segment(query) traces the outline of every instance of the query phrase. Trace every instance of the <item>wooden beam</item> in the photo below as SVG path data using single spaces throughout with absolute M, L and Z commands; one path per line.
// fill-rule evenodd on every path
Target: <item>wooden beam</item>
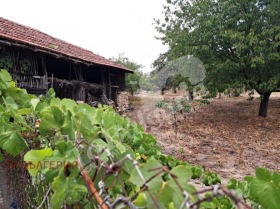
M 40 52 L 54 56 L 54 57 L 64 59 L 69 60 L 75 63 L 79 63 L 86 64 L 88 66 L 95 65 L 95 64 L 84 61 L 79 60 L 74 58 L 57 53 L 54 53 L 47 50 L 42 49 L 35 47 L 33 47 L 18 43 L 4 40 L 0 40 L 0 43 L 10 46 L 14 46 L 31 50 L 36 52 Z

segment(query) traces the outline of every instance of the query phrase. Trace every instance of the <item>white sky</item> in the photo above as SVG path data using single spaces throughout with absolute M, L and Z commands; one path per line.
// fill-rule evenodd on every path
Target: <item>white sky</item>
M 157 34 L 152 24 L 154 18 L 158 18 L 162 17 L 163 6 L 165 0 L 65 0 L 1 0 L 0 9 L 0 16 L 37 29 L 50 35 L 63 40 L 87 49 L 107 58 L 112 57 L 124 52 L 126 56 L 138 63 L 144 65 L 143 71 L 147 72 L 151 70 L 151 63 L 157 58 L 159 54 L 166 51 L 167 47 L 153 37 Z

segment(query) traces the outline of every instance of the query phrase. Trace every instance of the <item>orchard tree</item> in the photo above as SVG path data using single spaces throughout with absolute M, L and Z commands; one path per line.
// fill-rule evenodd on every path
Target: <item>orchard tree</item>
M 193 101 L 194 93 L 198 90 L 202 90 L 202 83 L 205 77 L 205 70 L 202 62 L 198 59 L 192 56 L 185 56 L 168 62 L 161 66 L 158 66 L 158 68 L 151 72 L 152 77 L 154 82 L 161 90 L 162 94 L 164 93 L 164 90 L 171 89 L 175 92 L 177 88 L 184 89 L 188 91 L 188 95 L 189 101 Z
M 205 84 L 209 91 L 214 91 L 223 92 L 229 87 L 241 87 L 245 90 L 256 90 L 260 95 L 261 101 L 259 111 L 259 116 L 265 117 L 267 114 L 269 98 L 273 91 L 279 90 L 280 86 L 280 7 L 279 0 L 237 0 L 233 1 L 225 0 L 168 0 L 164 9 L 165 20 L 161 21 L 156 19 L 156 29 L 162 36 L 158 38 L 165 44 L 169 45 L 169 50 L 164 58 L 160 57 L 161 62 L 165 58 L 170 60 L 187 55 L 194 55 L 204 62 L 206 70 L 206 75 Z
M 133 95 L 139 88 L 140 90 L 140 80 L 143 74 L 142 73 L 140 70 L 143 66 L 131 60 L 122 53 L 123 54 L 119 54 L 117 58 L 109 58 L 112 60 L 124 66 L 133 71 L 133 73 L 130 73 L 126 74 L 125 81 L 126 87 L 129 92 Z

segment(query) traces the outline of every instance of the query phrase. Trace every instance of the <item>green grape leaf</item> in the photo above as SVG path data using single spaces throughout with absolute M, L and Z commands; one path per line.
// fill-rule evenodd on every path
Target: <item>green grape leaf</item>
M 256 171 L 256 178 L 252 179 L 250 186 L 250 194 L 254 202 L 255 202 L 259 204 L 265 208 L 273 209 L 277 209 L 280 208 L 280 174 L 275 172 L 271 174 L 267 169 L 262 168 L 258 168 Z
M 100 127 L 99 129 L 98 127 L 94 125 L 87 115 L 83 114 L 79 116 L 81 117 L 80 122 L 81 123 L 80 130 L 81 133 L 86 140 L 88 140 L 88 141 L 93 139 L 93 137 L 97 137 L 97 133 L 100 131 Z
M 184 200 L 184 195 L 177 184 L 177 183 L 181 186 L 183 190 L 187 192 L 189 194 L 189 198 L 194 202 L 197 200 L 197 196 L 191 194 L 197 191 L 195 189 L 192 185 L 190 185 L 186 182 L 191 178 L 192 174 L 192 171 L 190 166 L 177 166 L 171 170 L 171 173 L 177 177 L 175 177 L 177 182 L 176 184 L 175 180 L 173 178 L 169 177 L 169 179 L 163 186 L 161 190 L 161 193 L 158 194 L 159 198 L 158 197 L 159 202 L 165 206 L 167 208 L 169 208 L 171 202 L 172 203 L 174 204 L 175 208 L 180 208 L 181 205 Z
M 94 118 L 94 116 L 97 109 L 93 108 L 89 105 L 85 103 L 81 103 L 83 104 L 79 104 L 73 107 L 73 111 L 78 115 L 80 113 L 82 113 L 86 115 L 90 118 L 91 118 L 93 122 Z
M 148 159 L 146 163 L 144 164 L 139 165 L 139 168 L 145 181 L 149 179 L 155 175 L 155 174 L 160 171 L 151 171 L 151 169 L 158 168 L 162 167 L 162 165 L 156 160 L 152 157 L 153 158 Z M 164 174 L 160 174 L 152 179 L 151 181 L 146 184 L 148 186 L 149 190 L 151 190 L 153 194 L 157 194 L 159 190 L 160 190 L 163 183 L 162 176 Z M 136 169 L 134 169 L 128 181 L 135 185 L 139 187 L 143 186 L 144 183 L 143 180 L 139 174 Z
M 155 171 L 149 171 L 152 169 L 162 167 L 162 165 L 156 160 L 152 157 L 153 158 L 148 159 L 146 163 L 144 164 L 140 164 L 139 167 L 142 174 L 144 178 L 144 180 L 147 180 L 153 176 L 157 172 Z M 141 177 L 138 173 L 136 169 L 134 169 L 129 179 L 130 182 L 139 187 L 141 187 L 143 184 L 144 183 Z M 163 181 L 162 180 L 161 175 L 156 176 L 158 177 L 153 178 L 153 180 L 146 184 L 150 188 L 154 186 L 157 187 L 159 184 L 161 188 L 161 186 Z M 156 190 L 155 193 L 157 193 Z
M 176 209 L 173 202 L 172 202 L 168 205 L 168 209 Z
M 62 98 L 61 105 L 63 105 L 67 108 L 65 109 L 72 111 L 75 106 L 77 106 L 77 103 L 73 100 L 64 98 L 63 100 Z
M 137 168 L 134 168 L 128 181 L 137 186 L 140 187 L 144 185 L 144 181 L 151 179 L 150 181 L 146 183 L 146 185 L 151 193 L 145 192 L 144 193 L 147 200 L 146 202 L 147 206 L 146 208 L 153 208 L 155 203 L 154 202 L 151 196 L 151 194 L 153 195 L 155 199 L 158 194 L 161 190 L 164 184 L 164 182 L 162 178 L 163 173 L 160 174 L 156 176 L 154 175 L 161 171 L 160 170 L 152 171 L 150 169 L 161 168 L 162 166 L 159 162 L 152 157 L 148 159 L 146 163 L 139 165 L 139 170 L 140 168 L 141 175 L 138 173 L 136 169 Z M 141 174 L 142 175 L 144 179 L 142 179 Z
M 27 143 L 18 131 L 6 131 L 8 132 L 1 133 L 0 136 L 0 146 L 4 149 L 10 154 L 14 156 L 18 155 L 20 153 L 27 147 Z
M 37 106 L 40 101 L 41 100 L 37 98 L 33 98 L 32 100 L 31 98 L 31 103 L 33 110 L 35 110 Z
M 184 184 L 189 180 L 191 179 L 192 175 L 192 171 L 191 166 L 184 166 L 180 165 L 176 167 L 171 170 L 171 173 L 175 175 L 176 176 L 178 177 L 176 178 L 178 182 L 178 183 L 183 185 Z
M 31 176 L 36 176 L 38 172 L 44 168 L 46 162 L 47 163 L 49 162 L 44 161 L 44 158 L 48 156 L 51 156 L 53 153 L 52 149 L 48 148 L 47 149 L 39 150 L 31 150 L 25 154 L 24 159 L 24 161 L 28 163 L 31 162 L 32 164 L 33 165 L 29 164 L 27 168 Z
M 72 168 L 73 167 L 78 167 L 77 160 L 79 153 L 77 149 L 71 142 L 60 141 L 56 143 L 57 149 L 58 150 L 53 151 L 53 155 L 49 156 L 47 156 L 44 160 L 48 162 L 42 172 L 46 174 L 46 180 L 49 182 L 53 181 L 54 177 L 58 176 L 59 171 L 63 169 L 66 164 L 70 164 Z
M 13 98 L 9 96 L 8 96 L 4 99 L 4 103 L 8 106 L 6 107 L 12 107 L 14 109 L 18 109 L 19 108 L 14 99 L 15 98 Z
M 232 189 L 236 190 L 237 188 L 237 180 L 235 179 L 230 179 L 227 184 L 228 189 Z
M 60 109 L 56 106 L 51 106 L 50 108 L 46 108 L 43 110 L 41 114 L 43 115 L 41 119 L 41 121 L 39 129 L 42 136 L 45 136 L 54 132 L 61 130 L 61 126 L 63 125 L 64 121 L 64 115 Z
M 55 92 L 53 88 L 50 88 L 47 93 L 47 97 L 51 99 L 55 97 Z
M 107 129 L 117 124 L 119 124 L 114 120 L 116 119 L 115 114 L 113 111 L 105 111 L 102 115 L 102 125 L 104 129 Z
M 6 88 L 10 87 L 10 83 L 12 79 L 10 75 L 7 70 L 1 69 L 0 76 L 0 89 L 8 89 Z
M 133 204 L 134 202 L 135 206 L 140 207 L 138 208 L 142 208 L 146 207 L 147 203 L 147 198 L 145 193 L 140 193 L 134 201 Z
M 61 170 L 59 174 L 59 176 L 55 177 L 53 182 L 52 185 L 52 189 L 54 193 L 52 197 L 51 202 L 53 209 L 60 209 L 64 202 L 65 201 L 67 202 L 66 203 L 71 205 L 72 204 L 76 203 L 85 198 L 88 192 L 87 188 L 83 185 L 78 182 L 80 181 L 77 181 L 77 174 L 75 173 L 74 175 L 70 174 L 71 175 L 66 177 L 63 170 Z
M 102 125 L 102 119 L 104 112 L 102 108 L 97 108 L 94 114 L 93 118 L 94 124 L 98 125 Z
M 52 106 L 56 106 L 60 107 L 61 105 L 61 100 L 58 98 L 52 98 L 50 102 L 51 107 Z
M 76 147 L 70 142 L 61 141 L 56 144 L 57 146 L 58 151 L 59 151 L 56 155 L 56 156 L 65 157 L 65 159 L 68 159 L 69 161 L 76 160 L 77 157 L 79 152 L 78 151 Z
M 126 149 L 124 145 L 120 142 L 117 134 L 119 132 L 115 129 L 111 128 L 110 131 L 110 133 L 107 132 L 108 130 L 101 129 L 102 134 L 106 140 L 109 146 L 111 147 L 116 146 L 116 147 L 120 152 L 122 154 L 126 152 Z M 117 125 L 116 128 L 118 128 Z
M 21 108 L 23 109 L 19 109 L 18 114 L 21 115 L 30 115 L 32 113 L 32 109 L 30 108 Z
M 65 116 L 63 125 L 61 127 L 61 134 L 64 135 L 68 135 L 71 140 L 74 140 L 75 139 L 75 135 L 74 122 L 72 118 L 72 113 L 69 111 L 68 110 Z
M 1 69 L 0 78 L 4 81 L 8 82 L 12 81 L 12 78 L 7 70 Z

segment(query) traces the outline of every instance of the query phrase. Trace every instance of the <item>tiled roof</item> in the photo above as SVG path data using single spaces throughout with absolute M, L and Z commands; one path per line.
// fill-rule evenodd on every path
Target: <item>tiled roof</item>
M 59 39 L 53 37 L 47 34 L 35 29 L 17 23 L 0 17 L 0 39 L 3 39 L 40 49 L 59 55 L 84 62 L 86 63 L 90 63 L 108 66 L 128 71 L 132 71 L 117 63 L 107 59 L 94 53 L 90 51 L 77 46 L 71 44 Z

